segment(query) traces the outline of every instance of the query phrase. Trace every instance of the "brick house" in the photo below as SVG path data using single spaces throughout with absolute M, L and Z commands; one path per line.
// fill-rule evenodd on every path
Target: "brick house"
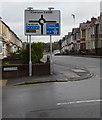
M 0 41 L 1 45 L 0 43 L 1 48 L 0 46 L 1 50 L 0 48 L 1 51 L 0 52 L 2 55 L 1 59 L 2 58 L 7 57 L 8 55 L 9 57 L 11 52 L 15 52 L 20 49 L 22 48 L 22 42 L 17 36 L 9 27 L 7 24 L 5 24 L 1 19 L 0 21 Z

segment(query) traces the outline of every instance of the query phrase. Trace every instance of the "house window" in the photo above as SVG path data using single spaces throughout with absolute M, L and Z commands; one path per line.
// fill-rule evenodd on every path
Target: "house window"
M 85 37 L 86 35 L 85 30 L 82 30 L 82 37 Z
M 3 45 L 2 50 L 3 56 L 6 57 L 7 52 L 6 47 L 6 43 L 4 41 L 3 43 L 2 47 Z

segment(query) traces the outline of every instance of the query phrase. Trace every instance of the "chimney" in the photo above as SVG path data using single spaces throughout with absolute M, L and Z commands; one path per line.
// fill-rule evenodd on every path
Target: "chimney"
M 97 18 L 92 17 L 91 20 L 91 22 L 96 22 L 97 20 Z

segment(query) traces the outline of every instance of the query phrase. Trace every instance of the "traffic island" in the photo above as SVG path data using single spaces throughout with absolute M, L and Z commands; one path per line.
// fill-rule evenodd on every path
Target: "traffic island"
M 72 67 L 65 66 L 58 64 L 55 63 L 54 65 L 56 69 L 55 74 L 54 73 L 53 78 L 57 80 L 58 81 L 62 81 L 60 80 L 64 81 L 68 81 L 66 82 L 71 81 L 78 81 L 87 79 L 92 77 L 93 75 L 94 74 L 84 68 L 82 68 L 71 66 Z M 59 70 L 60 68 L 60 72 Z

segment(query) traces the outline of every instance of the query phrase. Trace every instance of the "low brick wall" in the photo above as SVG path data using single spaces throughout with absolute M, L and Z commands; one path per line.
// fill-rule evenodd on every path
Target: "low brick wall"
M 29 65 L 3 65 L 2 68 L 2 78 L 11 78 L 22 77 L 29 76 Z M 33 64 L 32 67 L 32 76 L 46 75 L 50 74 L 50 63 L 42 63 L 40 64 Z

